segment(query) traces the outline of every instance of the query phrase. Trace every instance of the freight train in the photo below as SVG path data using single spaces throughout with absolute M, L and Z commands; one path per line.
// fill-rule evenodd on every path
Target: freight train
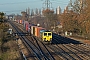
M 17 22 L 23 25 L 24 29 L 31 35 L 35 36 L 41 39 L 41 41 L 49 43 L 52 43 L 52 32 L 45 29 L 45 28 L 37 26 L 28 22 L 29 21 L 19 20 Z

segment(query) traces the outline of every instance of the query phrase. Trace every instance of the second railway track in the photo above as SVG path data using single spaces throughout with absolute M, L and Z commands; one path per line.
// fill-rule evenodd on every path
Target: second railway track
M 25 36 L 19 36 L 20 38 L 20 40 L 21 38 L 24 43 L 25 45 L 26 43 L 26 47 L 27 45 L 29 49 L 30 48 L 33 52 L 37 58 L 39 60 L 54 60 L 54 58 L 52 58 L 52 59 L 47 56 L 46 55 L 43 51 L 39 44 L 37 40 L 33 39 L 36 41 L 37 46 L 34 46 L 36 45 L 31 42 L 32 40 L 30 42 L 30 36 L 29 39 Z M 13 26 L 15 29 L 18 29 L 17 31 L 20 33 L 23 33 L 19 31 L 19 30 L 17 27 Z M 12 25 L 12 23 L 10 24 Z M 33 37 L 32 36 L 32 38 L 33 38 Z M 50 56 L 50 53 L 49 54 Z
M 39 39 L 35 37 L 31 36 L 24 36 L 23 39 L 27 39 L 28 40 L 24 40 L 28 42 L 25 44 L 30 45 L 31 43 L 31 47 L 30 50 L 31 48 L 33 52 L 36 57 L 38 57 L 39 60 L 44 60 L 42 59 L 49 60 L 89 60 L 90 58 L 89 59 L 90 55 L 89 53 L 90 49 L 87 45 L 86 47 L 86 44 L 80 43 L 75 42 L 77 41 L 65 40 L 65 38 L 60 38 L 60 37 L 56 35 L 55 34 L 53 39 L 55 40 L 56 44 L 46 45 L 39 41 Z M 24 31 L 23 28 L 23 27 L 20 29 Z M 19 28 L 21 26 L 20 24 Z M 62 42 L 59 42 L 60 41 Z

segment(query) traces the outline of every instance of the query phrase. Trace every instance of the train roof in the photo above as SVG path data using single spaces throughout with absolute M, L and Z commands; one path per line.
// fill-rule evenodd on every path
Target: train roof
M 42 30 L 39 31 L 41 32 L 52 32 L 47 30 L 42 29 Z
M 52 32 L 50 31 L 46 30 L 45 32 Z

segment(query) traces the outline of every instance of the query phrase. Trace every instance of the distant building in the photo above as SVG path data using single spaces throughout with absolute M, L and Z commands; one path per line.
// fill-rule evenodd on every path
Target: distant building
M 39 9 L 39 15 L 41 15 L 41 9 Z
M 60 14 L 61 13 L 61 9 L 59 5 L 56 9 L 56 14 Z
M 69 10 L 67 5 L 64 10 L 64 13 L 69 13 Z
M 35 14 L 34 10 L 32 8 L 31 12 L 31 16 L 34 16 Z
M 29 6 L 26 10 L 27 15 L 30 15 L 30 9 Z
M 35 14 L 36 15 L 40 14 L 39 13 L 39 11 L 36 7 Z

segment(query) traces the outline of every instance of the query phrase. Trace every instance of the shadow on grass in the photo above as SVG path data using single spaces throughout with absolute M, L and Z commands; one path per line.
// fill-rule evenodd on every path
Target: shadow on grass
M 83 44 L 81 42 L 76 40 L 72 39 L 59 35 L 55 34 L 56 33 L 53 33 L 53 37 L 52 44 Z

